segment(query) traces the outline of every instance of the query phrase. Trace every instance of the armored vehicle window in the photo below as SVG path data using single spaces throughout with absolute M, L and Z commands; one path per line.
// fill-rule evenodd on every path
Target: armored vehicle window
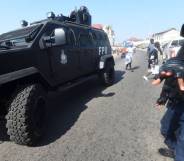
M 171 45 L 174 46 L 178 46 L 178 40 L 174 40 L 176 41 L 173 41 Z
M 110 45 L 109 39 L 107 35 L 108 34 L 104 34 L 105 38 L 105 41 L 106 45 Z
M 96 33 L 93 32 L 93 34 L 92 32 L 93 40 L 97 41 L 97 37 Z
M 184 40 L 179 40 L 179 45 L 182 46 L 184 45 Z
M 86 47 L 91 46 L 93 42 L 92 41 L 91 36 L 87 34 L 80 34 L 79 40 L 81 48 L 82 47 Z
M 35 34 L 39 31 L 42 26 L 43 25 L 35 25 L 28 27 L 19 29 L 19 30 L 12 31 L 4 34 L 0 35 L 0 41 L 9 40 L 20 38 L 24 38 L 30 36 L 35 36 Z
M 96 45 L 98 44 L 98 41 L 96 33 L 92 32 L 93 43 Z
M 105 44 L 105 38 L 103 33 L 99 32 L 97 37 L 98 39 L 98 43 L 101 47 L 102 46 Z
M 104 34 L 104 39 L 107 43 L 108 42 L 108 38 L 106 34 Z
M 74 31 L 71 29 L 70 29 L 67 34 L 67 40 L 69 45 L 74 46 L 76 45 L 76 37 Z

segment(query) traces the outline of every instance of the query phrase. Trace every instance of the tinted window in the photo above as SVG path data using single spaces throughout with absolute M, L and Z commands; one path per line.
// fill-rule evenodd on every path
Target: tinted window
M 0 36 L 0 41 L 14 39 L 22 37 L 26 37 L 32 35 L 33 37 L 33 35 L 35 36 L 38 32 L 42 26 L 43 25 L 32 25 L 34 26 L 24 27 L 26 28 L 21 28 L 21 29 L 6 33 L 5 33 L 1 35 Z
M 105 41 L 108 41 L 108 38 L 106 34 L 104 34 L 104 37 Z
M 81 34 L 80 36 L 79 43 L 80 41 L 80 46 L 85 47 L 91 46 L 92 44 L 92 40 L 90 35 L 86 34 Z
M 184 45 L 184 40 L 179 40 L 179 45 L 182 46 Z
M 96 33 L 92 33 L 93 39 L 95 41 L 97 41 L 97 37 Z
M 168 43 L 167 43 L 163 45 L 162 48 L 165 49 L 167 47 Z
M 174 40 L 171 44 L 171 46 L 178 46 L 178 40 Z
M 106 39 L 103 33 L 98 33 L 97 37 L 98 43 L 99 46 L 103 46 L 105 43 L 105 39 Z
M 97 45 L 98 41 L 96 33 L 92 33 L 93 42 L 96 46 Z
M 76 45 L 76 39 L 75 34 L 73 30 L 69 30 L 67 36 L 67 40 L 69 45 L 74 46 Z

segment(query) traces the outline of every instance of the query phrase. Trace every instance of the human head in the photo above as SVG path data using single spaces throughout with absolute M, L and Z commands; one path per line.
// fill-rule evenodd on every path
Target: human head
M 154 39 L 150 39 L 150 43 L 154 44 Z
M 155 42 L 154 44 L 156 48 L 160 48 L 160 43 L 159 42 Z

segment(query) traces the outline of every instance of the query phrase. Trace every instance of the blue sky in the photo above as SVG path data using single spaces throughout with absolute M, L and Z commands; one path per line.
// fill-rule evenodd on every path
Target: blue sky
M 70 11 L 76 7 L 78 8 L 82 5 L 86 5 L 89 9 L 92 16 L 92 22 L 95 23 L 107 24 L 111 25 L 115 31 L 117 40 L 121 42 L 125 39 L 133 36 L 143 38 L 150 34 L 168 29 L 174 27 L 179 30 L 181 26 L 184 22 L 184 1 L 182 0 L 143 0 L 64 0 L 11 0 L 1 1 L 0 10 L 0 20 L 1 18 L 0 33 L 2 33 L 20 27 L 20 20 L 24 19 L 30 22 L 45 18 L 48 11 L 53 11 L 57 14 L 62 13 L 65 15 L 69 15 Z

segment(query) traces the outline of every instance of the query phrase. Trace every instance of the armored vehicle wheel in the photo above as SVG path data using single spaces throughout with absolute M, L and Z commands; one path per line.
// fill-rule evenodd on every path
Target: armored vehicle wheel
M 100 74 L 100 78 L 103 84 L 107 86 L 109 86 L 113 85 L 115 77 L 114 65 L 113 64 L 111 61 L 108 61 L 106 64 L 105 68 Z
M 7 121 L 6 126 L 8 130 L 8 135 L 10 136 L 10 140 L 11 140 L 18 144 L 32 146 L 30 145 L 35 145 L 38 140 L 43 134 L 45 127 L 46 106 L 46 93 L 42 85 L 38 84 L 31 84 L 33 85 L 28 85 L 20 88 L 16 91 L 12 100 L 9 106 L 8 113 L 6 116 Z

